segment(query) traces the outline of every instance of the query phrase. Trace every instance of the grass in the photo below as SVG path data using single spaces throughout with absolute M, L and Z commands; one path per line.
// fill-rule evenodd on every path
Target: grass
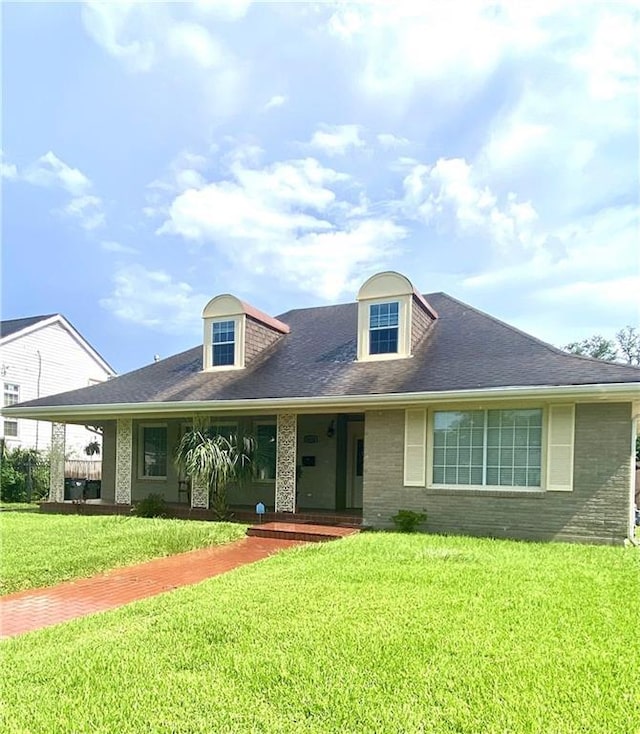
M 158 557 L 231 541 L 244 536 L 245 526 L 228 523 L 216 523 L 114 516 L 88 516 L 43 514 L 21 511 L 8 511 L 3 508 L 0 517 L 2 540 L 0 592 L 4 594 L 14 591 L 52 585 L 61 581 L 88 576 L 114 567 L 127 565 Z
M 640 598 L 640 557 L 635 549 L 371 533 L 328 544 L 304 546 L 211 580 L 117 610 L 2 642 L 3 673 L 0 692 L 6 709 L 0 726 L 4 732 L 181 733 L 294 732 L 298 734 L 332 732 L 542 733 L 567 734 L 577 732 L 636 734 L 640 729 L 638 602 Z

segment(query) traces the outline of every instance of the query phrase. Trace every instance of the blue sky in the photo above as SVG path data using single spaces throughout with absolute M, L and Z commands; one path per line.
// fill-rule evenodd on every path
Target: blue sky
M 190 347 L 201 341 L 201 311 L 209 297 L 228 291 L 275 315 L 292 308 L 353 300 L 363 279 L 381 269 L 400 270 L 423 292 L 444 291 L 557 345 L 598 333 L 608 336 L 639 321 L 640 253 L 638 222 L 638 13 L 632 2 L 378 3 L 257 3 L 238 2 L 131 3 L 6 3 L 2 4 L 3 86 L 2 151 L 2 318 L 62 312 L 120 373 Z

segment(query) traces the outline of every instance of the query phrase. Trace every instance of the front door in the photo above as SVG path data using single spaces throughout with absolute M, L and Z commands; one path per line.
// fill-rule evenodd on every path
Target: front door
M 363 476 L 364 454 L 364 422 L 355 422 L 349 424 L 348 433 L 349 438 L 348 443 L 349 450 L 347 467 L 349 480 L 347 498 L 347 507 L 350 509 L 361 509 L 363 505 Z

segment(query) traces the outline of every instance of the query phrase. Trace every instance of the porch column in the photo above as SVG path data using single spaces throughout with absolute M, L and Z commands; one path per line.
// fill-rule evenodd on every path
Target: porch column
M 52 423 L 52 429 L 50 453 L 50 478 L 49 501 L 54 502 L 64 502 L 65 459 L 65 448 L 66 424 L 62 423 Z
M 116 455 L 115 478 L 115 504 L 131 504 L 131 483 L 133 454 L 132 439 L 133 435 L 132 430 L 132 419 L 118 419 L 116 423 Z
M 296 458 L 297 436 L 297 414 L 277 414 L 276 468 L 275 493 L 275 512 L 295 512 L 296 498 Z
M 204 484 L 198 483 L 194 480 L 192 480 L 191 495 L 191 507 L 196 508 L 209 509 L 209 490 Z

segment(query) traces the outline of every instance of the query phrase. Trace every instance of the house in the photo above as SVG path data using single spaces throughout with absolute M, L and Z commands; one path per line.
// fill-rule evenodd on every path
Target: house
M 51 500 L 62 499 L 59 464 L 65 443 L 65 425 L 92 423 L 104 426 L 102 500 L 127 505 L 154 492 L 176 503 L 181 483 L 171 458 L 175 447 L 194 416 L 204 416 L 223 433 L 243 424 L 256 434 L 262 458 L 253 482 L 235 492 L 233 504 L 251 506 L 260 501 L 282 513 L 316 509 L 361 511 L 364 524 L 386 528 L 399 508 L 428 512 L 428 530 L 507 537 L 621 543 L 633 530 L 632 450 L 640 408 L 640 369 L 565 353 L 441 292 L 422 296 L 404 275 L 388 271 L 371 277 L 361 286 L 355 303 L 292 310 L 273 318 L 233 296 L 220 294 L 206 305 L 202 314 L 203 340 L 199 346 L 98 385 L 36 400 L 6 410 L 6 415 L 52 420 L 54 443 Z M 190 501 L 194 509 L 209 506 L 205 488 L 193 486 Z
M 50 314 L 0 321 L 0 354 L 3 391 L 3 405 L 8 406 L 62 392 L 103 382 L 115 374 L 113 369 L 61 314 Z M 20 447 L 48 451 L 51 441 L 51 427 L 49 423 L 15 416 L 5 416 L 0 423 L 0 435 L 8 449 Z M 91 441 L 100 440 L 96 433 L 79 426 L 70 426 L 67 431 L 66 452 L 73 456 L 85 458 L 84 447 Z

